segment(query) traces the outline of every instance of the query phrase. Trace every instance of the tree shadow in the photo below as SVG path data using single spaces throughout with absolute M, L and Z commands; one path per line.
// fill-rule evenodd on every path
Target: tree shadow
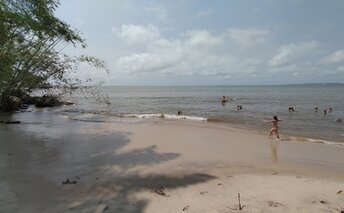
M 95 212 L 97 208 L 108 208 L 110 212 L 143 212 L 149 203 L 147 199 L 136 197 L 137 193 L 148 192 L 160 197 L 156 190 L 165 190 L 168 196 L 169 190 L 209 181 L 216 177 L 205 174 L 192 174 L 189 170 L 181 174 L 151 174 L 143 175 L 133 171 L 139 167 L 143 168 L 161 164 L 179 157 L 180 153 L 159 153 L 156 146 L 151 146 L 124 151 L 121 149 L 130 143 L 130 132 L 114 132 L 110 134 L 100 135 L 81 133 L 78 129 L 80 124 L 75 122 L 65 124 L 63 122 L 56 124 L 57 120 L 52 120 L 56 123 L 31 124 L 18 128 L 10 128 L 5 131 L 11 131 L 6 140 L 7 147 L 6 152 L 12 153 L 10 162 L 5 168 L 0 168 L 0 172 L 5 174 L 3 179 L 19 198 L 20 205 L 18 211 L 25 210 L 28 206 L 34 210 L 60 212 Z M 78 185 L 63 185 L 62 181 L 68 178 L 77 178 Z M 20 196 L 26 193 L 20 188 L 35 188 L 36 192 L 29 196 Z M 56 191 L 46 194 L 46 186 Z M 91 127 L 98 124 L 82 124 Z M 56 132 L 63 133 L 59 138 Z M 25 155 L 25 158 L 19 158 L 18 155 Z M 118 170 L 110 170 L 115 166 Z M 19 154 L 18 147 L 22 150 Z
M 188 174 L 176 176 L 170 175 L 150 175 L 144 176 L 137 174 L 126 175 L 119 177 L 115 177 L 110 181 L 103 182 L 94 186 L 87 186 L 82 189 L 82 193 L 76 193 L 73 198 L 66 200 L 66 203 L 78 203 L 78 205 L 68 210 L 78 212 L 82 212 L 97 208 L 97 206 L 103 205 L 111 212 L 133 212 L 138 213 L 143 212 L 149 203 L 148 199 L 135 197 L 138 194 L 145 191 L 151 193 L 155 196 L 159 196 L 163 199 L 168 199 L 170 190 L 182 187 L 186 187 L 192 185 L 208 181 L 217 177 L 205 174 L 195 173 L 193 174 Z
M 147 147 L 134 149 L 124 152 L 119 152 L 113 149 L 101 150 L 91 157 L 87 163 L 88 167 L 81 175 L 81 182 L 78 190 L 72 187 L 69 188 L 71 195 L 66 201 L 67 204 L 78 203 L 78 205 L 68 210 L 78 212 L 86 212 L 91 208 L 98 208 L 96 207 L 107 208 L 111 212 L 143 212 L 149 203 L 149 200 L 136 197 L 138 193 L 146 191 L 155 195 L 164 197 L 168 196 L 168 191 L 172 189 L 183 187 L 208 181 L 216 177 L 210 175 L 197 173 L 191 174 L 187 171 L 183 174 L 153 174 L 143 175 L 136 172 L 132 172 L 129 170 L 142 166 L 151 166 L 163 163 L 177 158 L 181 155 L 178 153 L 159 153 L 156 145 Z M 109 139 L 113 137 L 110 134 Z M 117 167 L 114 171 L 113 167 Z
M 144 165 L 149 165 L 156 164 L 167 161 L 172 160 L 180 156 L 180 154 L 178 153 L 159 153 L 156 151 L 157 147 L 156 145 L 153 145 L 148 147 L 135 149 L 122 153 L 108 153 L 103 155 L 99 155 L 94 157 L 93 160 L 98 162 L 107 159 L 106 162 L 109 165 L 113 164 L 121 168 L 122 169 L 129 169 L 137 166 Z

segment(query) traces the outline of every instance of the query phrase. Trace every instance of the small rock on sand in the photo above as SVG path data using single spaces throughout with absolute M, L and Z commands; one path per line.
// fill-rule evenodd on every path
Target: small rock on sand
M 188 205 L 182 209 L 182 211 L 186 211 L 191 207 Z

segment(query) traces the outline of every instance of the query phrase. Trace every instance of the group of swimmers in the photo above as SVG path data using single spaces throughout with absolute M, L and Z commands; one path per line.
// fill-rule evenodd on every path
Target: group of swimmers
M 332 112 L 332 110 L 333 110 L 331 106 L 328 110 L 326 109 L 323 110 L 323 114 L 326 115 L 328 115 L 326 114 Z M 316 112 L 318 112 L 318 107 L 315 107 L 314 110 Z
M 267 122 L 271 122 L 272 123 L 272 127 L 270 131 L 269 132 L 269 137 L 271 137 L 275 134 L 278 140 L 280 138 L 279 135 L 279 133 L 278 122 L 281 121 L 277 116 L 273 116 L 273 119 L 271 121 L 267 121 Z M 332 107 L 331 107 L 327 110 L 328 109 L 324 109 L 324 115 L 326 115 L 328 110 L 329 113 L 333 111 Z M 288 110 L 289 112 L 293 112 L 295 111 L 294 107 L 289 107 Z M 340 118 L 335 120 L 337 121 L 335 122 L 342 122 L 342 119 Z M 315 107 L 314 110 L 316 112 L 318 112 L 318 107 Z
M 328 115 L 327 114 L 332 112 L 333 110 L 331 106 L 329 109 L 324 109 L 323 112 L 324 115 Z M 290 112 L 294 112 L 295 110 L 295 108 L 293 107 L 289 107 L 288 110 Z M 318 112 L 319 110 L 318 106 L 317 108 L 316 106 L 314 109 L 315 112 Z
M 272 137 L 274 133 L 275 135 L 276 133 L 276 137 L 279 139 L 278 127 L 277 123 L 280 121 L 282 121 L 277 118 L 277 116 L 273 116 L 273 118 L 270 122 L 272 123 L 272 127 L 269 133 L 269 137 Z M 327 114 L 332 112 L 333 110 L 333 108 L 331 107 L 328 109 L 324 109 L 323 112 L 324 115 L 328 115 Z M 289 107 L 288 110 L 290 112 L 294 112 L 295 110 L 295 108 L 293 107 Z M 342 119 L 340 118 L 335 120 L 337 121 L 335 122 L 342 122 Z M 315 107 L 314 110 L 316 112 L 318 112 L 319 108 L 317 107 Z
M 221 100 L 223 107 L 228 100 L 229 100 L 226 96 L 222 96 L 222 100 Z M 237 105 L 237 110 L 242 110 L 243 109 L 242 105 Z
M 269 137 L 271 137 L 275 134 L 278 140 L 280 138 L 279 133 L 279 131 L 278 122 L 282 121 L 275 115 L 272 120 L 266 122 L 271 122 L 272 126 L 272 127 L 269 132 Z M 329 113 L 333 111 L 332 107 L 331 107 L 327 110 L 328 109 L 324 109 L 323 113 L 324 113 L 325 116 L 329 111 Z M 222 104 L 224 104 L 229 100 L 225 97 L 227 96 L 222 96 L 222 101 L 221 99 Z M 290 112 L 295 112 L 295 108 L 293 107 L 289 107 L 288 110 Z M 237 105 L 237 110 L 241 110 L 243 109 L 242 105 Z M 177 115 L 182 115 L 183 111 L 182 110 L 178 110 Z M 316 112 L 318 112 L 319 108 L 317 107 L 315 107 L 314 110 Z M 337 119 L 336 122 L 340 122 L 342 121 L 341 119 Z

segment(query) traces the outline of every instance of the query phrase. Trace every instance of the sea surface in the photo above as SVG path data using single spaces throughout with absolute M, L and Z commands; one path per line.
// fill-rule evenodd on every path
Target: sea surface
M 272 86 L 160 86 L 150 87 L 146 86 L 140 87 L 101 87 L 92 89 L 95 96 L 87 92 L 75 94 L 65 98 L 77 104 L 65 108 L 60 112 L 76 120 L 94 122 L 143 122 L 147 120 L 188 120 L 194 122 L 206 122 L 218 125 L 226 125 L 266 134 L 272 125 L 268 121 L 276 114 L 279 118 L 280 134 L 285 138 L 329 143 L 334 142 L 344 143 L 344 84 L 320 85 L 294 85 Z M 94 97 L 108 97 L 109 104 L 98 102 Z M 228 100 L 225 104 L 221 103 L 222 96 L 226 96 Z M 295 112 L 289 112 L 288 107 L 294 107 Z M 183 110 L 183 115 L 177 115 L 178 110 Z M 242 106 L 242 110 L 237 109 L 238 104 Z M 318 112 L 314 111 L 315 107 L 318 107 Z M 326 108 L 327 114 L 322 113 Z M 342 122 L 335 121 L 342 118 Z

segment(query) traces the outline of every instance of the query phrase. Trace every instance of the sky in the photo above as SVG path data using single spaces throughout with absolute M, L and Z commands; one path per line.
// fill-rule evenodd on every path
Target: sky
M 87 49 L 76 48 L 69 46 L 63 50 L 67 53 L 73 55 L 84 53 L 92 55 L 104 60 L 110 70 L 109 74 L 83 65 L 79 68 L 78 75 L 81 79 L 91 78 L 95 81 L 104 81 L 105 85 L 241 85 L 323 83 L 344 83 L 344 1 L 338 0 L 201 0 L 60 0 L 60 7 L 55 11 L 58 17 L 80 31 L 86 40 Z

